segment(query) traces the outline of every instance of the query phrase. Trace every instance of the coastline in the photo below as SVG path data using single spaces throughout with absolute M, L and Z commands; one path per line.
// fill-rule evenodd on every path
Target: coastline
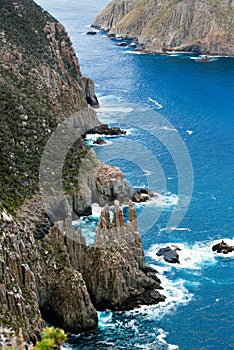
M 108 36 L 110 30 L 94 24 L 91 24 L 90 27 L 97 30 L 96 34 L 100 33 L 110 40 L 118 42 L 126 42 L 125 48 L 130 48 L 133 53 L 135 52 L 140 54 L 160 56 L 173 56 L 177 54 L 195 56 L 195 57 L 206 56 L 213 58 L 234 58 L 234 53 L 231 55 L 221 55 L 218 53 L 212 53 L 208 51 L 203 51 L 189 50 L 186 48 L 181 48 L 175 47 L 170 49 L 169 46 L 162 51 L 146 49 L 143 47 L 145 46 L 144 42 L 139 43 L 138 39 L 135 37 L 127 36 L 119 34 L 110 33 Z M 131 48 L 131 43 L 136 44 L 136 48 Z M 116 46 L 121 46 L 120 44 Z

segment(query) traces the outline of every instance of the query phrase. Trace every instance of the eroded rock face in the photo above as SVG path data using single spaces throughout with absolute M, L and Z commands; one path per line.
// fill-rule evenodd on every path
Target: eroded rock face
M 76 233 L 72 226 L 72 217 L 70 213 L 65 220 L 56 222 L 53 227 L 47 226 L 47 233 L 43 238 L 35 239 L 36 233 L 35 222 L 39 222 L 43 211 L 38 201 L 38 216 L 30 219 L 27 207 L 17 219 L 13 219 L 6 211 L 1 212 L 0 256 L 1 260 L 0 269 L 0 307 L 1 313 L 0 324 L 9 326 L 16 330 L 21 326 L 26 340 L 35 340 L 39 335 L 41 329 L 44 325 L 43 319 L 72 333 L 76 333 L 93 329 L 97 326 L 97 310 L 103 310 L 108 308 L 114 310 L 128 310 L 143 304 L 155 304 L 166 299 L 158 291 L 161 287 L 155 270 L 145 265 L 143 249 L 137 227 L 136 211 L 133 202 L 129 202 L 129 221 L 125 224 L 122 210 L 116 200 L 113 221 L 110 220 L 110 212 L 107 204 L 102 211 L 96 234 L 96 243 L 92 246 L 88 247 L 80 229 Z M 32 211 L 35 210 L 36 200 L 32 205 Z
M 106 309 L 119 310 L 128 310 L 143 304 L 155 304 L 166 299 L 156 290 L 161 289 L 159 281 L 155 275 L 156 271 L 151 270 L 147 270 L 144 260 L 144 254 L 139 234 L 137 230 L 136 213 L 134 204 L 130 201 L 129 206 L 129 221 L 125 226 L 122 209 L 119 207 L 119 203 L 115 200 L 114 217 L 111 223 L 110 216 L 109 207 L 106 205 L 102 212 L 96 233 L 96 244 L 87 250 L 87 261 L 83 275 L 92 300 L 97 309 L 102 310 Z
M 126 202 L 131 198 L 131 190 L 123 174 L 118 167 L 106 165 L 97 160 L 94 152 L 90 150 L 79 169 L 79 191 L 73 195 L 73 207 L 74 211 L 78 216 L 90 212 L 92 203 L 97 203 L 103 207 L 106 203 L 113 204 L 114 200 L 118 199 L 121 203 Z
M 194 51 L 205 54 L 224 55 L 234 56 L 234 15 L 233 0 L 219 0 L 215 1 L 211 0 L 202 1 L 196 0 L 177 1 L 165 0 L 161 1 L 147 0 L 140 1 L 136 0 L 114 0 L 96 17 L 93 27 L 102 28 L 109 30 L 109 34 L 113 36 L 117 35 L 126 38 L 137 39 L 140 45 L 140 48 L 148 52 L 163 52 L 173 50 Z
M 81 274 L 72 266 L 74 256 L 71 251 L 71 247 L 75 241 L 76 253 L 78 253 L 77 246 L 86 243 L 81 235 L 75 236 L 71 225 L 71 216 L 63 222 L 58 223 L 48 231 L 44 238 L 35 241 L 30 219 L 23 222 L 13 219 L 9 222 L 0 222 L 1 231 L 0 246 L 0 254 L 1 258 L 0 273 L 1 282 L 0 307 L 1 313 L 0 324 L 9 326 L 16 330 L 22 327 L 26 341 L 37 339 L 44 324 L 44 319 L 70 332 L 77 333 L 86 330 L 94 329 L 97 325 L 97 313 L 92 303 L 85 283 Z

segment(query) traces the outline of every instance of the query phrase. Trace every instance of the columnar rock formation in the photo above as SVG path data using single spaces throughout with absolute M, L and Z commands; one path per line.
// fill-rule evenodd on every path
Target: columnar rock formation
M 234 55 L 234 9 L 232 0 L 207 0 L 203 1 L 195 0 L 184 0 L 180 1 L 164 0 L 113 0 L 97 17 L 94 23 L 94 27 L 108 29 L 111 36 L 117 35 L 126 38 L 131 38 L 139 41 L 140 48 L 148 52 L 162 52 L 174 50 L 193 51 L 201 53 L 217 55 Z
M 159 280 L 156 276 L 156 271 L 145 265 L 143 250 L 140 237 L 137 231 L 136 212 L 133 202 L 129 202 L 129 222 L 125 224 L 122 210 L 117 202 L 115 202 L 114 217 L 111 223 L 109 207 L 105 206 L 101 215 L 96 234 L 96 243 L 92 246 L 88 247 L 80 229 L 76 233 L 72 226 L 72 218 L 70 214 L 65 220 L 56 223 L 43 238 L 35 239 L 31 227 L 31 223 L 26 216 L 24 222 L 15 219 L 5 211 L 1 211 L 0 255 L 1 259 L 0 270 L 0 309 L 1 313 L 0 324 L 9 326 L 14 329 L 23 328 L 26 340 L 35 339 L 39 334 L 44 319 L 73 333 L 92 329 L 97 326 L 97 310 L 103 310 L 107 308 L 114 310 L 127 310 L 143 304 L 154 304 L 166 299 L 156 289 L 161 289 Z
M 119 205 L 118 201 L 115 201 L 114 208 L 113 221 L 110 220 L 110 210 L 107 204 L 101 214 L 96 233 L 96 243 L 87 250 L 87 257 L 86 269 L 83 274 L 85 280 L 92 300 L 94 304 L 97 308 L 102 310 L 108 308 L 114 310 L 128 310 L 134 307 L 144 304 L 154 304 L 166 299 L 155 289 L 161 289 L 159 279 L 155 276 L 156 271 L 146 266 L 144 260 L 144 254 L 140 236 L 137 231 L 136 212 L 134 204 L 130 201 L 129 204 L 129 221 L 124 225 L 124 219 L 123 212 Z

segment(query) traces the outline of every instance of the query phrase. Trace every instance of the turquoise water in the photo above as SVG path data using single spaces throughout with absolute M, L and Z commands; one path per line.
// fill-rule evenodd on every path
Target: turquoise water
M 121 125 L 128 132 L 126 136 L 107 139 L 107 145 L 102 147 L 93 147 L 101 160 L 120 166 L 132 186 L 148 186 L 162 195 L 157 201 L 138 206 L 139 228 L 142 237 L 147 262 L 156 266 L 162 277 L 162 281 L 167 302 L 153 307 L 146 307 L 126 313 L 115 313 L 107 312 L 99 314 L 99 326 L 97 330 L 88 334 L 74 336 L 67 347 L 77 349 L 179 349 L 183 350 L 200 349 L 233 350 L 234 336 L 234 276 L 233 272 L 234 255 L 222 257 L 213 253 L 211 247 L 214 241 L 224 238 L 234 243 L 233 225 L 234 155 L 233 123 L 234 117 L 234 58 L 220 58 L 208 63 L 198 63 L 186 56 L 170 57 L 133 54 L 129 49 L 116 46 L 116 42 L 105 37 L 103 32 L 93 36 L 85 35 L 95 16 L 109 1 L 103 0 L 96 1 L 92 0 L 83 1 L 37 0 L 41 5 L 57 17 L 67 27 L 79 58 L 82 74 L 93 77 L 101 106 L 98 112 L 101 121 Z M 169 265 L 156 256 L 157 250 L 166 244 L 175 244 L 181 248 L 180 255 L 181 264 L 176 266 Z M 81 223 L 91 245 L 97 220 L 96 207 L 93 216 Z M 87 143 L 92 144 L 92 139 L 88 139 Z

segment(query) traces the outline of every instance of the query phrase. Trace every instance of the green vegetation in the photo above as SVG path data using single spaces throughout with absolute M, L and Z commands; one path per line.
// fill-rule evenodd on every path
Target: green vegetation
M 48 350 L 59 349 L 60 347 L 68 338 L 67 334 L 65 333 L 63 329 L 57 328 L 53 326 L 49 327 L 46 327 L 42 330 L 41 335 L 41 340 L 36 342 L 35 346 L 25 343 L 21 327 L 19 331 L 18 337 L 16 337 L 14 332 L 10 329 L 6 328 L 7 329 L 0 329 L 0 333 L 4 333 L 5 344 L 1 344 L 0 350 Z
M 35 346 L 35 350 L 49 350 L 58 348 L 67 340 L 67 336 L 63 329 L 59 329 L 61 328 L 56 328 L 52 326 L 53 327 L 47 327 L 42 330 L 41 335 L 41 341 L 38 341 Z
M 45 146 L 52 133 L 56 128 L 61 117 L 69 115 L 73 110 L 78 108 L 83 103 L 80 94 L 79 70 L 73 62 L 74 54 L 70 40 L 63 27 L 59 25 L 59 29 L 54 31 L 53 26 L 58 23 L 53 17 L 43 10 L 31 0 L 2 0 L 0 8 L 0 137 L 0 147 L 2 156 L 0 160 L 0 211 L 3 206 L 8 212 L 13 214 L 21 206 L 25 199 L 38 191 L 40 161 Z M 77 175 L 81 157 L 85 156 L 88 148 L 80 141 L 70 150 L 65 162 L 63 183 L 65 192 L 70 194 L 77 189 Z M 54 82 L 50 84 L 50 78 L 46 78 L 51 72 L 55 75 Z M 59 64 L 56 50 L 60 50 L 62 64 Z M 45 28 L 52 23 L 50 34 Z M 66 49 L 62 49 L 62 45 L 66 45 Z M 51 40 L 51 30 L 54 36 Z M 59 83 L 63 89 L 59 90 Z M 73 104 L 75 98 L 77 102 Z

